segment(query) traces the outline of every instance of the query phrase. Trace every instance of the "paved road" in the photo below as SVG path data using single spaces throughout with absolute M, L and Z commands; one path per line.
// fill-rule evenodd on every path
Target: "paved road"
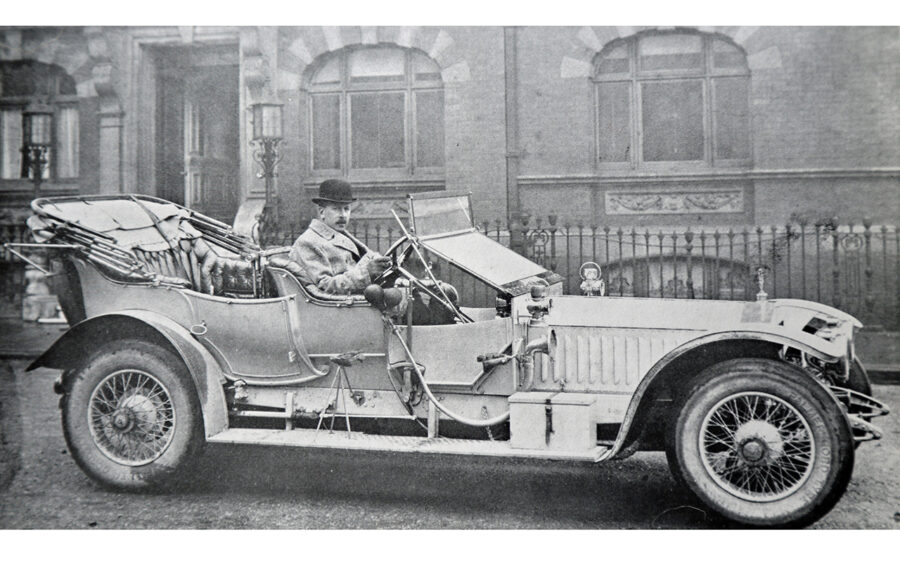
M 0 467 L 0 528 L 104 529 L 187 528 L 280 528 L 525 529 L 717 528 L 729 525 L 690 505 L 691 499 L 674 485 L 662 454 L 638 454 L 627 460 L 595 466 L 565 463 L 341 452 L 218 445 L 207 447 L 194 481 L 177 494 L 126 494 L 101 490 L 79 470 L 66 449 L 51 383 L 58 372 L 46 370 L 23 374 L 24 361 L 0 363 L 0 410 L 3 416 Z M 860 448 L 853 480 L 839 505 L 814 528 L 900 528 L 900 420 L 895 416 L 879 420 L 886 432 L 883 441 Z M 876 394 L 900 409 L 900 386 L 876 386 Z

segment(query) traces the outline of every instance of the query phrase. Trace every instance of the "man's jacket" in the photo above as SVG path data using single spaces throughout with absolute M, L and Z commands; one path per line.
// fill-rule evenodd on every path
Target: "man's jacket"
M 361 293 L 371 281 L 367 265 L 374 255 L 370 252 L 360 256 L 365 250 L 359 248 L 346 236 L 328 226 L 318 219 L 313 219 L 309 227 L 293 244 L 289 257 L 303 266 L 305 274 L 300 281 L 305 284 L 313 284 L 323 291 L 334 294 L 344 294 Z

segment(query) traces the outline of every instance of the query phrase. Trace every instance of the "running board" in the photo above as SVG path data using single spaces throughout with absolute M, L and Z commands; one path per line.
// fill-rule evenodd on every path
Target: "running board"
M 464 439 L 374 435 L 356 432 L 303 429 L 282 430 L 231 428 L 207 439 L 209 443 L 226 444 L 265 445 L 294 447 L 414 453 L 447 454 L 580 461 L 597 462 L 609 452 L 609 447 L 601 446 L 578 452 L 511 448 L 509 441 L 474 440 Z

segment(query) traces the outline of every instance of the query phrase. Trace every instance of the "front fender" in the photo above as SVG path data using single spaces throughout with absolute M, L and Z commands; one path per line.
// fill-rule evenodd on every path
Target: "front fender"
M 764 323 L 747 323 L 733 330 L 710 333 L 701 338 L 687 342 L 684 346 L 687 346 L 697 341 L 715 340 L 734 337 L 758 340 L 764 340 L 795 348 L 820 359 L 826 362 L 834 362 L 847 355 L 849 339 L 853 336 L 850 332 L 838 335 L 832 340 L 828 340 L 810 333 L 793 328 Z
M 149 334 L 161 337 L 186 365 L 194 383 L 202 409 L 206 436 L 210 437 L 228 428 L 227 406 L 223 386 L 226 380 L 220 367 L 211 354 L 193 338 L 189 331 L 167 317 L 146 310 L 126 310 L 114 313 L 92 317 L 73 326 L 44 353 L 27 367 L 26 371 L 44 367 L 67 370 L 90 354 L 96 342 L 107 342 L 132 332 L 138 334 Z
M 644 404 L 643 400 L 654 383 L 658 382 L 661 375 L 666 373 L 666 367 L 686 354 L 726 342 L 738 343 L 743 342 L 765 343 L 794 348 L 829 362 L 839 359 L 846 351 L 846 343 L 842 348 L 806 333 L 787 332 L 776 327 L 761 325 L 757 328 L 717 332 L 704 335 L 686 342 L 668 353 L 655 363 L 640 381 L 630 401 L 615 442 L 610 450 L 604 455 L 603 460 L 617 456 L 622 451 L 623 457 L 629 454 L 626 447 L 633 437 L 631 430 L 642 409 L 648 409 L 651 405 Z M 689 378 L 692 374 L 677 374 Z M 810 375 L 810 381 L 817 383 Z
M 768 302 L 778 306 L 787 306 L 801 309 L 805 309 L 817 313 L 822 313 L 850 323 L 854 328 L 862 328 L 863 324 L 856 318 L 838 309 L 820 303 L 803 300 L 793 299 L 773 299 Z

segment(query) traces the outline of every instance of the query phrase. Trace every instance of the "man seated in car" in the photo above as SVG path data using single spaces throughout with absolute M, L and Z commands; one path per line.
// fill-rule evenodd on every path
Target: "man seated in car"
M 350 207 L 354 200 L 351 186 L 346 180 L 330 179 L 320 183 L 318 197 L 312 198 L 317 207 L 317 218 L 313 218 L 308 228 L 293 244 L 289 257 L 303 266 L 305 273 L 301 282 L 314 285 L 322 291 L 332 294 L 361 294 L 369 284 L 389 267 L 390 259 L 370 250 L 346 232 L 350 217 Z

